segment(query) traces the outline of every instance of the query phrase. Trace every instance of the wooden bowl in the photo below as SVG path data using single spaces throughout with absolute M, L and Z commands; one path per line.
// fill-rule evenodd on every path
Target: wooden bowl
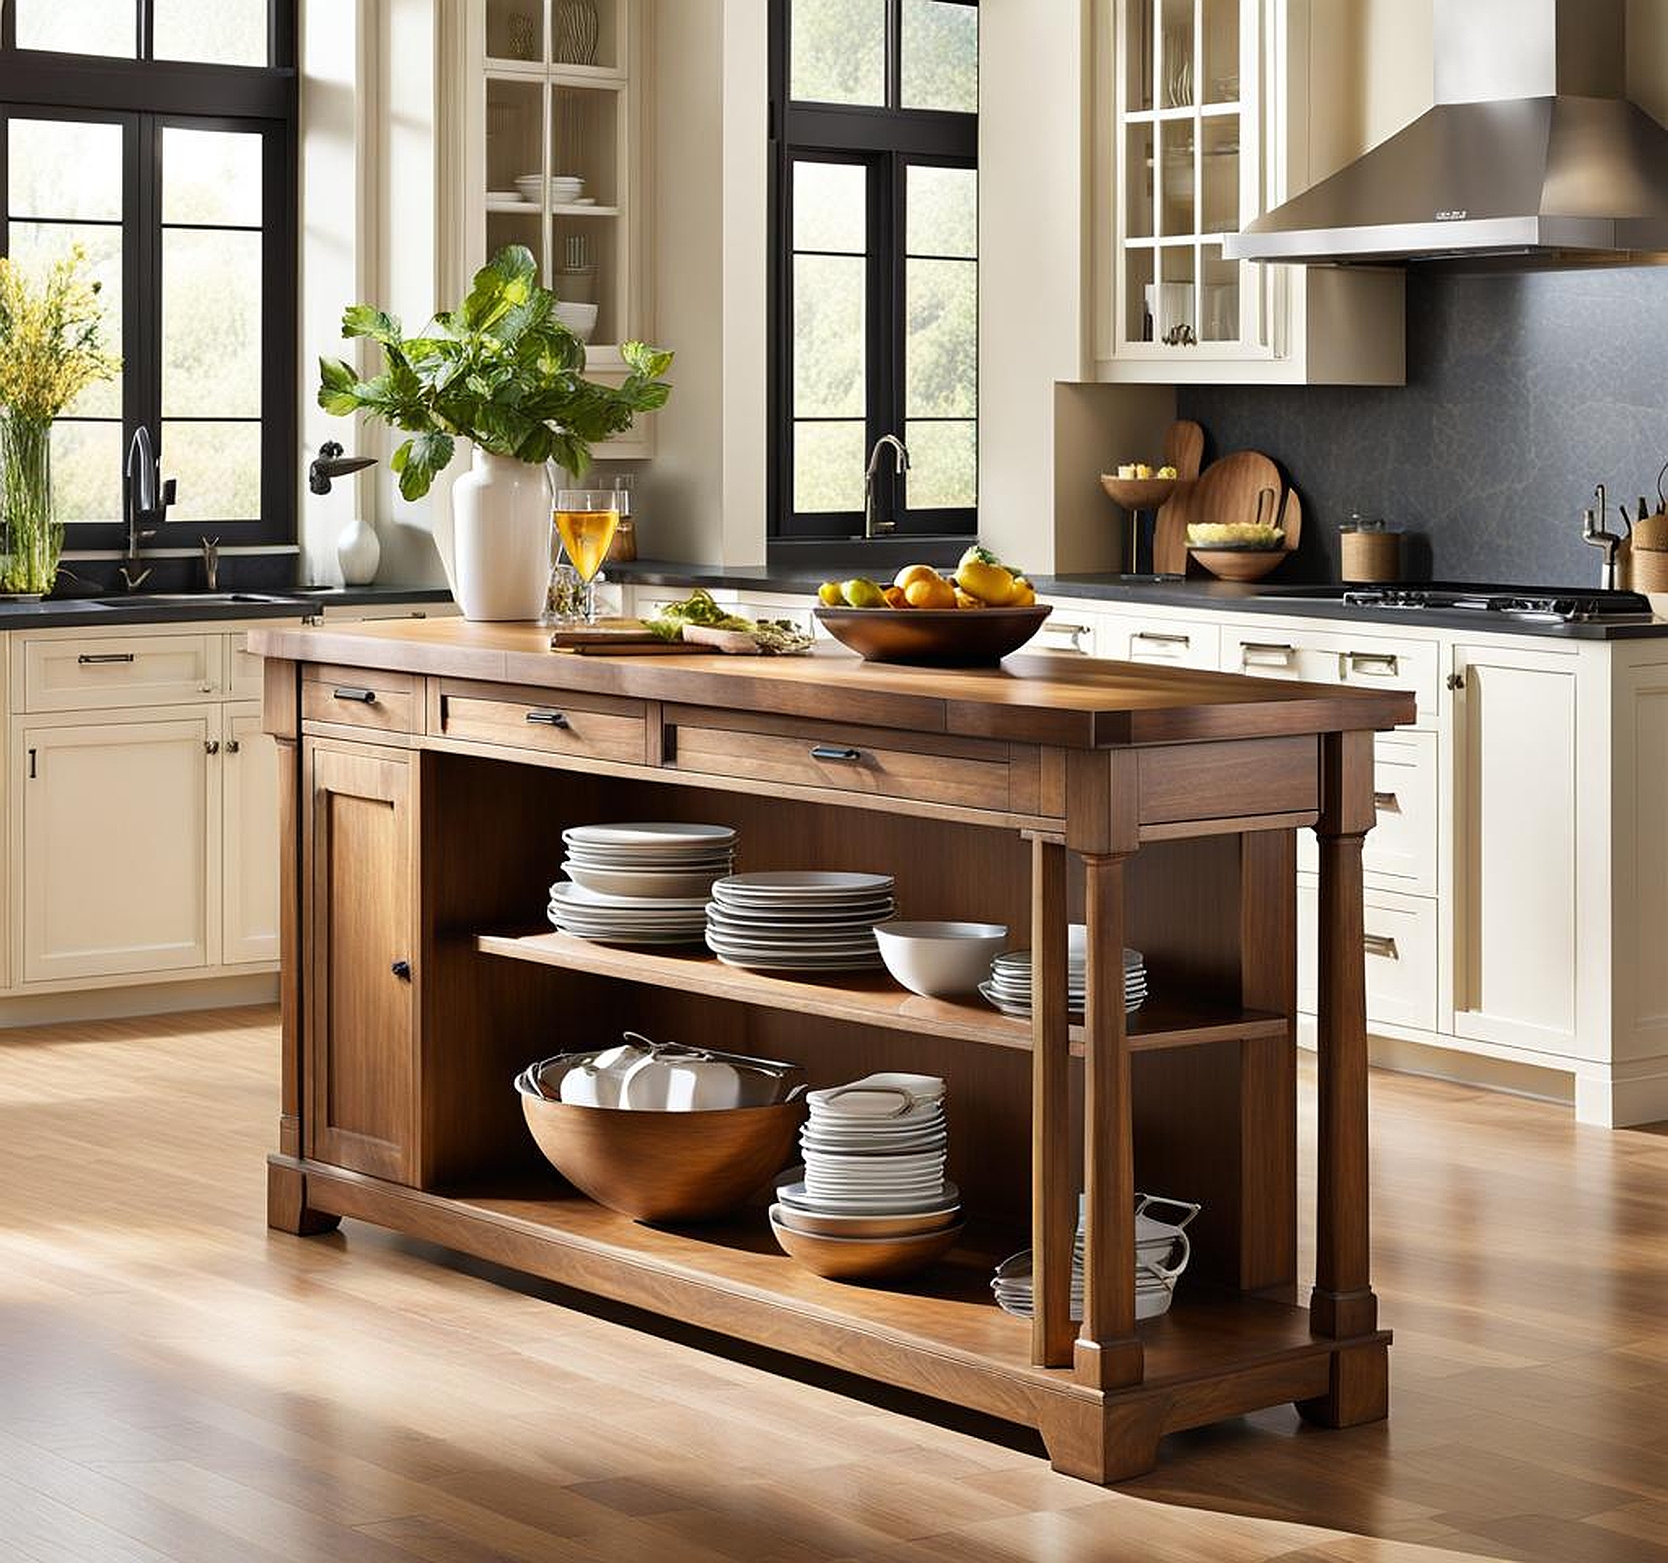
M 996 607 L 973 609 L 818 608 L 814 614 L 834 638 L 869 661 L 940 666 L 992 666 L 1030 641 L 1052 610 L 1046 605 L 1022 607 Z
M 783 1226 L 776 1218 L 777 1207 L 773 1206 L 770 1219 L 772 1231 L 782 1249 L 806 1268 L 825 1278 L 850 1282 L 875 1281 L 900 1277 L 923 1269 L 949 1253 L 964 1229 L 965 1222 L 938 1231 L 904 1238 L 835 1238 L 805 1233 Z
M 528 1129 L 549 1163 L 574 1187 L 606 1207 L 647 1222 L 689 1222 L 713 1219 L 735 1210 L 792 1161 L 795 1138 L 805 1115 L 802 1099 L 761 1107 L 695 1112 L 639 1111 L 562 1104 L 520 1089 Z
M 1110 474 L 1101 474 L 1100 481 L 1103 489 L 1114 502 L 1129 511 L 1154 511 L 1170 500 L 1181 478 L 1124 479 Z
M 1289 550 L 1285 547 L 1251 549 L 1218 547 L 1196 547 L 1189 545 L 1189 555 L 1211 574 L 1222 580 L 1236 582 L 1253 582 L 1265 578 L 1288 557 Z

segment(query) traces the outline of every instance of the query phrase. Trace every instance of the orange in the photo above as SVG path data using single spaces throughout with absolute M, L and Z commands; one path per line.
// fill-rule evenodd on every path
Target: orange
M 919 609 L 954 609 L 956 605 L 956 592 L 953 585 L 935 574 L 930 578 L 919 578 L 904 589 L 904 594 L 910 606 Z

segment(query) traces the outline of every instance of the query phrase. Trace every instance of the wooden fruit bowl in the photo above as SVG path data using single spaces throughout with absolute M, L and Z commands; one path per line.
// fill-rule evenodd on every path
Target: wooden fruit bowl
M 834 638 L 869 661 L 939 666 L 992 666 L 1030 641 L 1052 610 L 1044 605 L 966 609 L 818 608 L 814 614 Z
M 1288 556 L 1289 550 L 1283 545 L 1267 548 L 1200 547 L 1189 545 L 1188 554 L 1213 576 L 1226 581 L 1246 583 L 1261 580 L 1273 572 Z
M 901 1238 L 835 1238 L 801 1232 L 782 1225 L 776 1218 L 777 1207 L 771 1207 L 771 1229 L 782 1249 L 807 1269 L 826 1278 L 843 1281 L 875 1281 L 895 1278 L 921 1270 L 950 1252 L 964 1229 L 964 1222 L 936 1232 Z
M 545 1158 L 568 1182 L 600 1204 L 645 1222 L 691 1222 L 713 1219 L 733 1211 L 789 1164 L 805 1108 L 799 1099 L 768 1106 L 711 1111 L 637 1111 L 564 1104 L 539 1096 L 518 1084 L 527 1125 Z
M 1109 474 L 1101 474 L 1100 481 L 1103 489 L 1114 502 L 1127 510 L 1147 512 L 1156 510 L 1169 500 L 1182 479 L 1178 478 L 1125 479 Z

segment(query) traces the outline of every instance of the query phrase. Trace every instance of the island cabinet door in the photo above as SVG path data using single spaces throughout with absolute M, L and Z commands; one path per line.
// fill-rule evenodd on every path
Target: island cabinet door
M 310 1159 L 401 1182 L 411 1182 L 416 1150 L 413 839 L 415 777 L 412 761 L 401 753 L 367 746 L 308 741 L 303 913 L 308 945 L 304 1149 Z

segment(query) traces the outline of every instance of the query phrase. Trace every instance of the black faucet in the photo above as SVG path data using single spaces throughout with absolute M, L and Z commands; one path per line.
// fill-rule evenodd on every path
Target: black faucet
M 376 465 L 376 457 L 345 456 L 343 445 L 334 441 L 326 441 L 320 448 L 318 456 L 310 465 L 308 471 L 309 488 L 313 494 L 322 496 L 331 493 L 333 480 Z
M 141 545 L 155 537 L 158 529 L 166 520 L 167 510 L 176 502 L 177 486 L 175 479 L 162 480 L 153 440 L 147 425 L 140 425 L 135 431 L 128 453 L 125 472 L 124 495 L 127 523 L 126 555 L 119 571 L 128 591 L 136 590 L 151 573 L 149 569 L 137 570 Z

